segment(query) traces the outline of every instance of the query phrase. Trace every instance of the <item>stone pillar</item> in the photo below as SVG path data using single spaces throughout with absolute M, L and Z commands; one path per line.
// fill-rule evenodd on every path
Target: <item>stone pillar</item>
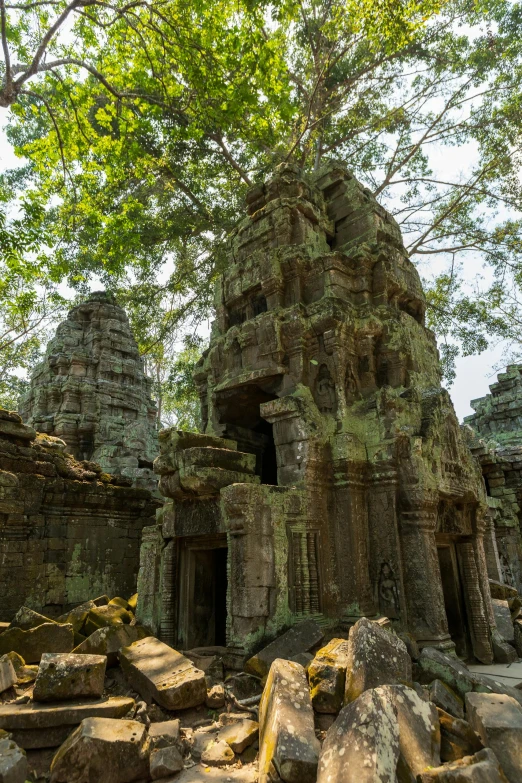
M 485 604 L 481 590 L 481 582 L 487 586 L 487 575 L 482 535 L 475 535 L 473 542 L 469 541 L 457 544 L 457 550 L 461 566 L 466 607 L 473 651 L 477 659 L 485 664 L 493 664 L 493 649 L 492 651 L 490 625 L 494 624 L 491 600 L 487 602 L 491 611 L 491 620 L 489 621 L 486 613 Z
M 171 539 L 166 544 L 162 552 L 160 577 L 161 597 L 160 635 L 161 640 L 174 647 L 177 642 L 176 635 L 177 594 L 176 589 L 178 582 L 176 571 L 177 559 L 177 549 L 175 541 Z
M 496 581 L 503 582 L 503 578 L 501 568 L 497 544 L 494 520 L 494 514 L 497 513 L 496 509 L 488 508 L 485 519 L 484 545 L 487 574 L 488 578 Z
M 341 598 L 343 606 L 343 621 L 352 623 L 362 616 L 372 616 L 377 613 L 370 576 L 369 551 L 369 533 L 366 464 L 340 460 L 335 463 L 334 510 L 334 536 L 335 556 L 341 589 Z
M 408 612 L 408 624 L 420 646 L 431 646 L 450 649 L 453 645 L 448 630 L 435 537 L 437 514 L 435 502 L 427 501 L 402 512 L 400 522 L 404 575 L 404 583 Z
M 138 602 L 136 614 L 138 620 L 156 635 L 160 632 L 159 625 L 161 594 L 161 561 L 163 545 L 163 538 L 161 532 L 161 525 L 153 525 L 142 529 L 142 542 L 140 552 L 140 566 L 138 576 Z

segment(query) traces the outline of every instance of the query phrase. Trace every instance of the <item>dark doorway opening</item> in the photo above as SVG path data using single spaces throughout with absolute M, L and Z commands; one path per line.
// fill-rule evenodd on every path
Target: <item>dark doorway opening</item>
M 205 541 L 189 543 L 183 554 L 182 568 L 183 572 L 183 593 L 180 597 L 179 640 L 187 648 L 221 645 L 226 646 L 227 596 L 227 546 L 205 548 Z
M 277 485 L 277 458 L 272 425 L 260 416 L 260 404 L 276 399 L 276 395 L 254 385 L 246 385 L 236 389 L 220 392 L 217 398 L 217 404 L 220 414 L 220 422 L 225 425 L 225 436 L 236 441 L 238 445 L 238 450 L 256 455 L 256 472 L 263 484 Z
M 466 660 L 470 653 L 466 614 L 456 550 L 453 542 L 443 545 L 438 545 L 437 549 L 444 599 L 445 608 L 449 633 L 455 645 L 457 655 Z

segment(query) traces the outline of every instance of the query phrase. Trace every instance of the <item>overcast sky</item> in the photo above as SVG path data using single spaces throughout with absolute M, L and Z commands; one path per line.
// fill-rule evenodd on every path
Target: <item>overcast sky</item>
M 494 382 L 498 369 L 502 369 L 504 345 L 496 345 L 478 356 L 463 357 L 457 360 L 456 378 L 449 390 L 453 400 L 457 414 L 460 420 L 472 412 L 470 401 L 488 394 L 490 384 Z M 473 148 L 443 148 L 433 151 L 432 165 L 440 172 L 455 178 L 472 163 L 475 156 Z M 8 143 L 2 130 L 6 115 L 5 110 L 0 109 L 0 171 L 21 164 Z M 471 263 L 465 267 L 471 281 L 480 270 L 478 263 L 475 269 Z M 428 278 L 430 274 L 430 268 L 426 263 L 419 267 L 420 276 Z M 427 263 L 436 264 L 436 258 Z

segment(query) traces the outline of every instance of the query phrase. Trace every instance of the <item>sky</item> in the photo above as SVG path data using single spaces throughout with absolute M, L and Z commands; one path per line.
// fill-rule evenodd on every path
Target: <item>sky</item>
M 472 413 L 470 401 L 486 395 L 489 391 L 489 385 L 494 382 L 497 373 L 505 367 L 505 345 L 499 344 L 491 347 L 478 356 L 459 357 L 456 362 L 456 377 L 454 383 L 448 388 L 459 420 Z M 455 178 L 461 170 L 465 170 L 474 160 L 474 151 L 470 148 L 445 148 L 434 151 L 432 163 L 441 171 Z M 3 129 L 6 118 L 5 110 L 0 109 L 0 171 L 20 164 L 6 138 Z M 421 266 L 418 272 L 427 278 L 431 269 Z M 470 283 L 476 272 L 475 270 L 470 273 Z M 98 287 L 94 281 L 92 291 Z M 469 269 L 474 270 L 471 263 Z

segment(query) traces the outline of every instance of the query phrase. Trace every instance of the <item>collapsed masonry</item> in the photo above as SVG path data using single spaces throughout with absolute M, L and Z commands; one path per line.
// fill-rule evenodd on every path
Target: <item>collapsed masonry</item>
M 152 524 L 158 503 L 148 490 L 130 487 L 131 479 L 103 473 L 99 466 L 91 462 L 78 462 L 66 452 L 64 442 L 49 435 L 36 433 L 34 429 L 22 423 L 18 414 L 0 410 L 0 621 L 10 621 L 22 603 L 53 618 L 75 605 L 100 594 L 134 594 L 139 561 L 139 550 L 142 527 Z
M 205 435 L 164 430 L 155 467 L 166 502 L 156 525 L 144 530 L 139 580 L 138 616 L 167 641 L 184 649 L 211 644 L 226 644 L 230 653 L 241 657 L 300 618 L 314 616 L 322 625 L 346 628 L 362 616 L 391 618 L 397 630 L 411 632 L 420 645 L 452 650 L 491 663 L 497 642 L 483 542 L 488 507 L 480 470 L 465 443 L 448 394 L 441 388 L 435 339 L 424 323 L 425 301 L 418 274 L 408 258 L 397 223 L 342 165 L 329 165 L 310 181 L 294 166 L 284 164 L 266 184 L 253 188 L 247 196 L 247 215 L 229 239 L 229 266 L 217 284 L 216 317 L 210 344 L 196 372 Z
M 20 402 L 20 413 L 25 421 L 37 431 L 62 438 L 76 459 L 95 461 L 106 471 L 131 477 L 136 486 L 155 490 L 156 481 L 152 471 L 152 463 L 157 453 L 156 408 L 151 396 L 151 380 L 145 375 L 141 358 L 125 312 L 107 292 L 91 293 L 88 300 L 71 309 L 66 320 L 59 325 L 55 336 L 49 343 L 43 361 L 37 365 L 32 375 L 29 389 Z
M 497 381 L 490 386 L 490 394 L 470 402 L 475 413 L 465 418 L 471 450 L 480 462 L 487 490 L 490 513 L 487 522 L 486 549 L 489 577 L 504 582 L 522 591 L 522 541 L 520 527 L 522 503 L 522 366 L 512 365 L 507 367 L 507 372 L 498 374 Z

